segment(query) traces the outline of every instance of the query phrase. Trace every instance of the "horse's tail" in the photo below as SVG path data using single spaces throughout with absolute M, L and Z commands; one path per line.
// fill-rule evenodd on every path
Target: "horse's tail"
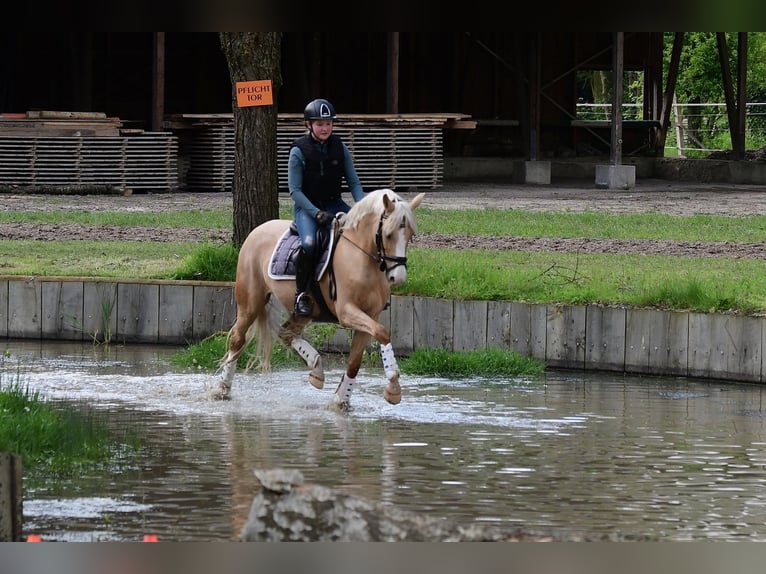
M 268 315 L 268 309 L 263 313 L 261 313 L 251 327 L 249 331 L 254 331 L 256 342 L 256 346 L 253 360 L 257 361 L 263 374 L 269 373 L 271 368 L 270 359 L 273 349 L 273 334 Z
M 279 333 L 281 321 L 280 309 L 274 303 L 273 299 L 269 298 L 263 310 L 256 318 L 248 330 L 247 336 L 248 342 L 255 338 L 255 351 L 248 362 L 248 369 L 257 364 L 262 372 L 265 374 L 271 371 L 271 364 L 270 360 L 272 355 L 274 342 Z

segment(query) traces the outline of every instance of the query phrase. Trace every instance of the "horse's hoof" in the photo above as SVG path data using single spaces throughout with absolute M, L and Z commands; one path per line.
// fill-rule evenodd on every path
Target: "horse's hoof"
M 337 395 L 334 395 L 332 403 L 330 404 L 330 408 L 341 413 L 347 413 L 351 410 L 351 406 L 349 401 L 340 399 Z
M 231 396 L 230 395 L 230 388 L 218 388 L 216 389 L 212 389 L 209 393 L 210 398 L 214 400 L 230 400 Z
M 393 405 L 399 404 L 401 400 L 401 390 L 397 393 L 391 393 L 388 389 L 384 389 L 384 397 L 386 401 Z
M 309 377 L 309 381 L 312 386 L 319 390 L 323 389 L 324 385 L 324 379 L 323 377 L 321 378 L 317 376 L 310 372 Z

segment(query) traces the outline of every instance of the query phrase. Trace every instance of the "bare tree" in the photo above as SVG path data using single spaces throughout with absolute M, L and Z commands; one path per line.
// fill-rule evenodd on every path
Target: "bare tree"
M 282 84 L 280 61 L 282 32 L 221 32 L 220 42 L 227 61 L 232 87 L 232 101 L 235 136 L 235 156 L 232 188 L 233 194 L 233 243 L 239 248 L 253 228 L 267 220 L 279 218 L 277 151 L 277 97 Z M 273 105 L 239 107 L 237 103 L 236 82 L 271 79 Z

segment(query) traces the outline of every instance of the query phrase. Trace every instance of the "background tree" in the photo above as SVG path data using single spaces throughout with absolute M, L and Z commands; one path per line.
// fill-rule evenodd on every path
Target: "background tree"
M 233 203 L 233 245 L 240 247 L 252 229 L 266 220 L 279 218 L 277 148 L 277 101 L 282 82 L 280 62 L 282 32 L 221 32 L 220 37 L 221 46 L 226 58 L 232 86 L 232 102 L 234 121 L 234 172 L 232 185 Z M 241 107 L 237 106 L 236 90 L 237 81 L 272 80 L 273 106 Z
M 715 32 L 686 32 L 680 59 L 679 74 L 676 86 L 676 97 L 679 104 L 698 104 L 686 113 L 684 123 L 687 137 L 695 141 L 698 147 L 730 149 L 731 145 L 728 128 L 728 120 L 725 108 L 711 104 L 725 102 L 725 97 Z M 748 32 L 746 101 L 752 103 L 766 102 L 766 34 L 762 32 Z M 766 121 L 758 113 L 747 117 L 748 129 L 751 135 L 750 148 L 763 146 L 763 136 Z M 737 33 L 727 33 L 727 45 L 730 71 L 734 75 L 737 68 Z M 674 33 L 665 33 L 664 69 L 666 78 Z M 736 87 L 736 78 L 732 76 L 731 81 Z

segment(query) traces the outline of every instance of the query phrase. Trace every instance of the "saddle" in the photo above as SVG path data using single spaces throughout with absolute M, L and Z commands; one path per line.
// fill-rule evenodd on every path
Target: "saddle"
M 337 318 L 330 310 L 319 288 L 318 283 L 325 273 L 330 273 L 330 297 L 335 300 L 335 278 L 332 272 L 332 259 L 337 238 L 340 234 L 340 224 L 336 219 L 331 230 L 326 227 L 318 227 L 317 232 L 317 250 L 315 257 L 314 273 L 311 284 L 311 292 L 320 309 L 320 316 L 315 320 L 321 322 L 337 323 Z M 270 278 L 278 280 L 294 280 L 296 273 L 295 257 L 301 247 L 299 235 L 294 221 L 278 241 L 271 256 L 268 273 Z
M 296 225 L 294 221 L 277 242 L 271 256 L 268 273 L 270 278 L 277 280 L 295 280 L 296 272 L 295 257 L 300 248 L 300 240 Z M 327 227 L 318 227 L 317 232 L 317 250 L 315 259 L 314 280 L 318 282 L 324 275 L 329 267 L 337 234 L 337 223 L 334 224 L 332 233 Z

